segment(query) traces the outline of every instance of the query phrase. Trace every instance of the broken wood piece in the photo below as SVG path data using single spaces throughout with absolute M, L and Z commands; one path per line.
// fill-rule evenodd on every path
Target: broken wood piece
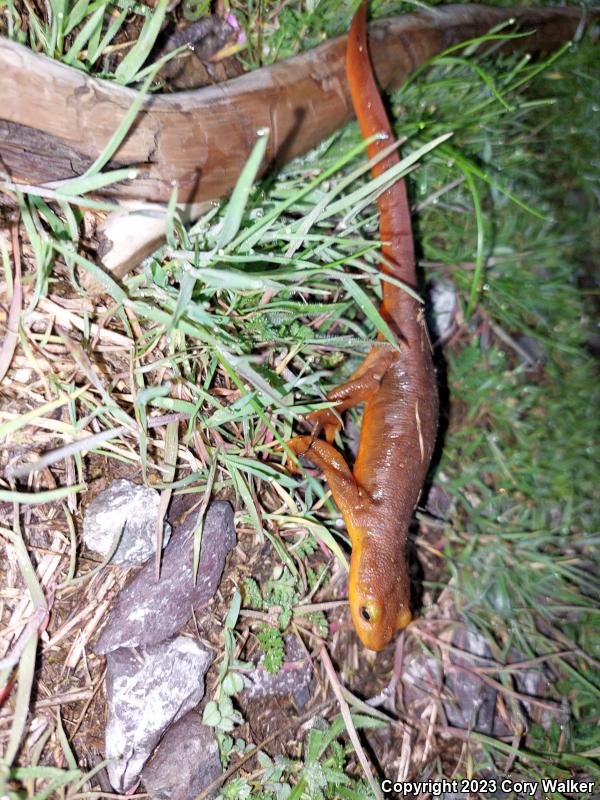
M 135 167 L 139 177 L 101 189 L 102 196 L 162 203 L 169 201 L 174 185 L 178 186 L 178 201 L 185 204 L 221 198 L 232 189 L 256 141 L 257 130 L 269 128 L 271 132 L 262 172 L 308 150 L 349 120 L 351 109 L 344 64 L 347 36 L 341 36 L 290 59 L 213 86 L 191 91 L 146 97 L 135 123 L 110 162 L 109 168 Z M 0 95 L 4 98 L 0 114 L 0 160 L 12 181 L 42 184 L 81 176 L 101 153 L 136 97 L 135 91 L 66 66 L 6 39 L 0 39 Z M 378 21 L 369 26 L 370 46 L 377 78 L 382 90 L 401 85 L 409 73 L 437 53 L 457 43 L 486 33 L 496 25 L 514 18 L 518 30 L 533 32 L 526 38 L 503 42 L 502 52 L 525 48 L 530 52 L 550 51 L 574 36 L 583 16 L 577 8 L 497 8 L 475 5 L 451 5 Z
M 340 36 L 296 57 L 213 86 L 172 94 L 147 96 L 131 129 L 107 166 L 111 169 L 134 166 L 136 177 L 103 188 L 99 193 L 112 199 L 167 203 L 175 186 L 181 204 L 195 204 L 222 198 L 233 188 L 262 128 L 271 132 L 260 175 L 311 149 L 352 117 L 344 64 L 347 36 Z M 102 152 L 137 96 L 135 91 L 66 66 L 6 39 L 0 39 L 0 163 L 11 181 L 35 185 L 67 180 L 83 175 Z M 465 40 L 480 36 L 499 24 L 514 20 L 516 29 L 531 32 L 527 37 L 508 40 L 499 48 L 503 53 L 526 48 L 530 53 L 549 52 L 576 35 L 586 20 L 578 8 L 497 8 L 478 5 L 448 5 L 375 22 L 369 26 L 370 51 L 379 85 L 384 90 L 400 86 L 409 74 L 434 55 Z M 153 209 L 148 216 L 116 216 L 103 225 L 102 264 L 119 279 L 164 238 L 164 218 Z M 187 210 L 191 219 L 203 212 L 193 207 Z M 598 12 L 587 11 L 589 19 L 598 19 Z

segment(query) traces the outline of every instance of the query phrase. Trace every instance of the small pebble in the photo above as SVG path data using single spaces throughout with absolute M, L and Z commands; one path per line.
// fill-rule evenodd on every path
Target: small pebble
M 254 671 L 247 674 L 244 679 L 245 683 L 244 696 L 248 699 L 253 700 L 261 698 L 277 698 L 292 697 L 299 710 L 307 703 L 312 694 L 310 690 L 313 672 L 310 660 L 294 635 L 287 635 L 285 641 L 285 658 L 281 668 L 275 675 L 271 675 L 262 664 L 262 658 Z
M 120 534 L 119 544 L 110 561 L 111 564 L 130 566 L 142 564 L 155 553 L 156 531 L 160 500 L 160 495 L 156 490 L 125 480 L 116 480 L 95 498 L 86 509 L 83 526 L 83 538 L 87 547 L 105 558 L 109 553 L 116 537 Z M 163 545 L 168 543 L 171 532 L 169 524 L 165 522 L 164 528 Z

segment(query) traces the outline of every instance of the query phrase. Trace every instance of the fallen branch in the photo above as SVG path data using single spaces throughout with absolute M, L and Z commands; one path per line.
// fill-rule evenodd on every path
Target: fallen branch
M 117 150 L 108 167 L 112 169 L 134 166 L 139 177 L 100 189 L 101 195 L 152 202 L 167 202 L 176 183 L 179 203 L 210 201 L 226 195 L 234 185 L 254 145 L 258 129 L 269 128 L 271 133 L 261 172 L 311 148 L 350 119 L 352 113 L 344 67 L 347 36 L 339 37 L 286 61 L 213 86 L 185 92 L 145 97 L 133 128 Z M 35 53 L 11 41 L 0 38 L 0 160 L 11 181 L 39 184 L 75 178 L 83 173 L 100 155 L 137 95 L 135 91 L 96 78 Z M 550 51 L 574 36 L 583 17 L 577 8 L 523 8 L 505 9 L 474 5 L 451 5 L 379 21 L 369 26 L 371 52 L 379 85 L 385 90 L 401 84 L 408 75 L 433 55 L 464 40 L 483 35 L 496 25 L 514 18 L 517 29 L 532 32 L 530 36 L 503 42 L 502 52 L 525 48 L 530 52 Z
M 109 169 L 135 167 L 135 177 L 101 188 L 97 193 L 134 205 L 109 217 L 100 229 L 100 257 L 104 266 L 118 279 L 158 246 L 165 235 L 165 204 L 177 186 L 177 201 L 186 206 L 182 214 L 192 221 L 206 209 L 205 203 L 225 196 L 233 188 L 262 128 L 270 129 L 269 143 L 259 174 L 283 164 L 312 147 L 346 123 L 352 115 L 344 64 L 347 36 L 341 36 L 293 58 L 226 82 L 192 91 L 145 97 L 133 126 L 107 165 Z M 9 40 L 0 39 L 0 166 L 11 182 L 38 186 L 50 183 L 58 190 L 61 183 L 80 176 L 97 160 L 137 97 L 136 91 L 96 78 L 35 53 Z M 454 45 L 484 34 L 499 24 L 515 20 L 505 31 L 527 31 L 528 36 L 494 43 L 503 52 L 525 49 L 532 54 L 551 51 L 578 34 L 586 19 L 578 8 L 496 8 L 477 5 L 448 5 L 372 23 L 369 27 L 370 50 L 379 86 L 386 91 L 402 84 L 408 75 L 434 55 Z M 97 291 L 102 288 L 93 280 L 86 287 Z M 599 13 L 587 11 L 592 20 Z

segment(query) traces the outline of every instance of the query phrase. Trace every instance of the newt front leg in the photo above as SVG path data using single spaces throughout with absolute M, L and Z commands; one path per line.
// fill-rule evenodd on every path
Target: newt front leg
M 328 442 L 332 442 L 341 425 L 338 415 L 349 409 L 366 401 L 376 393 L 387 370 L 397 357 L 397 351 L 384 347 L 372 349 L 362 363 L 349 378 L 347 382 L 337 387 L 328 393 L 327 400 L 336 402 L 335 409 L 326 409 L 318 410 L 307 415 L 307 419 L 313 423 L 313 437 L 323 429 Z

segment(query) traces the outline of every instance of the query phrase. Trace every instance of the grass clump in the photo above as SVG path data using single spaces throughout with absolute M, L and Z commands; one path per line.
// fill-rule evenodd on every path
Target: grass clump
M 538 776 L 553 766 L 577 771 L 577 753 L 589 753 L 598 742 L 591 732 L 600 684 L 590 658 L 597 647 L 597 582 L 594 550 L 597 526 L 598 398 L 597 367 L 587 345 L 592 333 L 591 304 L 579 287 L 588 278 L 589 248 L 597 255 L 597 202 L 593 195 L 598 176 L 594 161 L 596 132 L 585 118 L 594 90 L 593 65 L 597 60 L 591 48 L 582 47 L 576 55 L 565 56 L 537 78 L 527 96 L 507 94 L 512 112 L 495 105 L 482 117 L 463 116 L 452 147 L 464 136 L 459 162 L 466 158 L 480 173 L 475 191 L 484 214 L 483 230 L 469 210 L 476 196 L 467 180 L 447 194 L 439 208 L 427 207 L 419 218 L 424 255 L 432 274 L 452 275 L 473 314 L 457 345 L 446 349 L 451 416 L 439 470 L 455 508 L 454 530 L 445 552 L 455 580 L 455 601 L 461 617 L 484 634 L 500 664 L 513 660 L 542 658 L 552 687 L 548 693 L 558 703 L 569 702 L 571 715 L 559 743 L 550 732 L 540 752 L 557 751 L 545 767 L 538 766 Z M 439 67 L 401 97 L 402 106 L 419 108 L 419 95 L 425 97 L 440 126 L 445 124 L 444 105 L 438 92 L 447 84 Z M 473 245 L 479 235 L 483 262 L 475 307 L 471 303 L 477 266 Z M 497 87 L 506 86 L 508 63 L 491 66 Z M 481 107 L 475 86 L 462 86 L 469 108 Z M 436 182 L 445 180 L 441 166 L 435 162 L 427 167 Z M 596 774 L 592 763 L 584 759 L 579 766 L 583 774 Z M 499 667 L 500 677 L 515 687 L 514 679 Z M 576 89 L 565 80 L 571 63 Z M 522 768 L 532 766 L 524 746 Z M 507 187 L 520 200 L 521 208 L 508 197 Z M 536 726 L 533 741 L 539 746 L 540 729 Z M 524 76 L 511 74 L 518 86 Z

